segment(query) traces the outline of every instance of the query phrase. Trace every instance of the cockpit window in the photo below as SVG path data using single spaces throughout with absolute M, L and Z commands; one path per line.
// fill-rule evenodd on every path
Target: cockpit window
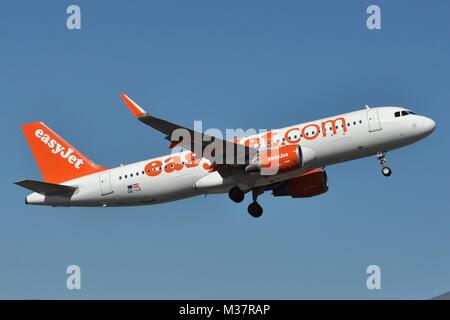
M 401 110 L 403 111 L 398 111 L 394 113 L 394 116 L 397 117 L 411 115 L 415 115 L 415 113 L 411 111 Z

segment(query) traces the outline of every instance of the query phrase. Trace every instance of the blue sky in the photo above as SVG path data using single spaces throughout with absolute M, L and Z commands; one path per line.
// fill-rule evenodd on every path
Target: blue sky
M 0 83 L 2 98 L 0 133 L 2 137 L 0 235 L 0 298 L 106 298 L 195 299 L 199 298 L 330 299 L 426 299 L 450 290 L 450 224 L 448 188 L 450 77 L 450 3 L 441 1 L 191 1 L 28 1 L 4 1 L 0 16 Z M 162 205 L 132 208 L 95 209 L 31 207 L 22 202 L 27 192 L 12 183 L 22 178 L 42 179 L 20 130 L 21 124 L 40 119 L 99 164 L 110 167 L 167 154 L 167 143 L 161 134 L 132 119 L 118 95 L 123 91 L 154 114 L 191 127 L 194 120 L 203 120 L 203 128 L 276 128 L 362 108 L 365 104 L 406 106 L 437 121 L 437 130 L 428 139 L 387 155 L 393 174 L 389 179 L 382 176 L 375 157 L 329 167 L 330 191 L 320 197 L 304 200 L 273 198 L 268 192 L 259 198 L 266 211 L 261 219 L 251 219 L 245 210 L 249 200 L 235 205 L 225 195 L 194 198 Z M 82 30 L 69 32 L 66 27 L 66 6 L 77 3 L 82 9 Z M 69 292 L 65 286 L 67 265 L 78 264 L 82 271 L 82 290 Z M 382 30 L 370 32 L 366 27 L 366 7 L 377 3 L 382 9 Z M 367 290 L 365 269 L 373 263 L 382 267 L 382 290 Z

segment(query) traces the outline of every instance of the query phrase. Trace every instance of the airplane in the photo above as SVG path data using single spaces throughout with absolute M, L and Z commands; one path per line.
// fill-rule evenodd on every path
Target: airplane
M 25 197 L 25 204 L 59 207 L 111 207 L 149 205 L 163 203 L 201 195 L 227 193 L 232 202 L 241 203 L 247 193 L 252 193 L 252 201 L 248 207 L 248 213 L 256 219 L 262 215 L 263 209 L 257 200 L 258 196 L 267 191 L 271 191 L 274 197 L 287 196 L 294 198 L 307 198 L 320 195 L 328 191 L 328 180 L 325 167 L 335 164 L 375 155 L 380 163 L 382 174 L 387 177 L 393 172 L 386 165 L 386 153 L 414 143 L 428 136 L 435 130 L 436 124 L 432 119 L 416 114 L 407 108 L 394 106 L 370 107 L 352 112 L 256 134 L 233 140 L 210 136 L 154 116 L 148 113 L 124 93 L 120 95 L 133 116 L 145 124 L 163 133 L 171 143 L 169 148 L 179 150 L 168 155 L 110 169 L 96 164 L 71 145 L 42 122 L 33 122 L 22 126 L 23 132 L 43 177 L 44 181 L 24 180 L 15 183 L 34 192 Z M 174 135 L 177 129 L 187 133 L 187 138 Z M 222 147 L 207 151 L 213 142 Z

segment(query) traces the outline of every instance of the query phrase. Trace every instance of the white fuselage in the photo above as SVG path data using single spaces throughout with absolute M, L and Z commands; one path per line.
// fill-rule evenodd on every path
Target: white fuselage
M 177 200 L 202 194 L 227 192 L 230 188 L 237 185 L 243 190 L 249 190 L 255 187 L 269 185 L 289 179 L 314 168 L 301 169 L 287 173 L 264 176 L 259 174 L 246 174 L 242 168 L 237 168 L 229 178 L 221 179 L 216 171 L 210 171 L 208 160 L 202 158 L 199 164 L 188 166 L 189 150 L 178 153 L 125 165 L 65 182 L 61 184 L 79 187 L 71 197 L 49 196 L 34 193 L 25 198 L 28 204 L 60 206 L 126 206 L 154 204 Z M 362 110 L 270 131 L 270 135 L 266 133 L 243 138 L 241 143 L 247 142 L 250 146 L 261 149 L 284 145 L 295 144 L 312 149 L 315 153 L 314 167 L 318 168 L 373 155 L 379 152 L 390 151 L 413 143 L 430 134 L 434 130 L 435 122 L 427 117 L 411 114 L 395 117 L 395 113 L 406 109 L 398 107 L 380 107 Z M 196 188 L 197 181 L 211 174 L 211 179 L 218 182 L 208 188 Z M 159 173 L 151 175 L 147 173 L 148 164 L 159 160 L 163 165 Z M 179 157 L 183 161 L 180 167 L 171 167 L 173 157 Z

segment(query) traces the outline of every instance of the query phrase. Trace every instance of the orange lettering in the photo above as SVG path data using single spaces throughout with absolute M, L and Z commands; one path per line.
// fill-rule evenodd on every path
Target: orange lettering
M 181 158 L 178 156 L 173 156 L 175 157 L 170 157 L 164 160 L 164 161 L 166 164 L 164 167 L 164 171 L 168 173 L 170 173 L 176 170 L 178 171 L 182 169 L 183 167 L 182 163 L 181 162 Z
M 187 161 L 185 164 L 186 167 L 189 168 L 195 167 L 199 165 L 201 160 L 200 159 L 196 159 L 196 154 L 192 152 L 186 154 L 185 159 Z
M 158 160 L 148 163 L 145 167 L 145 173 L 149 176 L 156 176 L 163 172 L 158 169 L 164 164 L 160 161 Z
M 347 132 L 347 128 L 346 119 L 342 117 L 340 118 L 339 118 L 332 120 L 323 121 L 321 124 L 323 137 L 325 137 L 327 134 L 327 130 L 326 125 L 327 123 L 331 123 L 333 134 L 336 134 L 336 123 L 339 119 L 341 122 L 342 127 L 343 125 L 343 131 L 346 132 Z
M 304 127 L 303 126 L 302 133 L 302 137 L 308 140 L 312 140 L 316 138 L 319 134 L 320 127 L 316 124 L 310 124 Z M 308 127 L 312 127 L 316 128 L 316 129 L 313 136 L 312 134 L 311 136 L 305 134 L 306 130 Z
M 288 130 L 285 134 L 285 140 L 291 143 L 298 143 L 300 140 L 300 134 L 298 134 L 298 138 L 291 140 L 289 137 L 290 132 L 294 131 L 296 131 L 294 130 L 299 131 L 299 128 L 292 128 Z
M 212 170 L 213 172 L 213 168 L 212 165 L 209 164 L 205 162 L 204 164 L 203 162 L 203 169 L 204 169 L 211 172 Z
M 253 146 L 255 144 L 259 145 L 260 144 L 260 140 L 259 137 L 253 137 L 255 138 L 250 138 L 246 140 L 244 144 L 248 147 Z

